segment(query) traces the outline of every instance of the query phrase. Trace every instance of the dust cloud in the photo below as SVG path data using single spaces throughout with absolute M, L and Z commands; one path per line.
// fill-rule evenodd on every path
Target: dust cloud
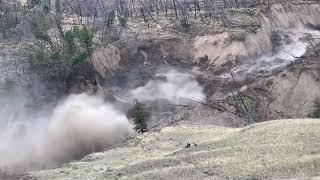
M 203 89 L 191 74 L 182 72 L 173 69 L 166 72 L 159 73 L 155 76 L 159 77 L 158 79 L 150 80 L 145 86 L 139 87 L 130 91 L 131 96 L 137 99 L 144 101 L 151 101 L 161 99 L 165 99 L 171 102 L 175 103 L 179 103 L 188 99 L 201 101 L 205 99 L 205 96 L 203 92 Z
M 128 119 L 124 110 L 120 110 L 113 105 L 104 101 L 102 97 L 91 96 L 84 94 L 74 95 L 70 95 L 55 105 L 28 109 L 28 100 L 32 97 L 20 92 L 19 93 L 7 94 L 0 93 L 0 105 L 3 107 L 0 110 L 0 172 L 11 172 L 15 173 L 31 171 L 40 169 L 56 167 L 64 163 L 79 159 L 90 153 L 100 151 L 122 142 L 127 138 L 134 133 L 133 126 Z M 127 94 L 130 94 L 130 99 L 136 98 L 142 101 L 150 101 L 164 99 L 173 103 L 179 103 L 185 99 L 200 100 L 204 100 L 205 96 L 202 88 L 191 74 L 174 70 L 169 70 L 156 74 L 155 78 L 149 81 L 146 85 L 131 90 L 127 90 Z
M 48 112 L 45 116 L 42 112 L 40 117 L 33 117 L 32 115 L 25 113 L 17 119 L 13 116 L 1 115 L 0 121 L 1 125 L 0 140 L 0 172 L 22 172 L 39 169 L 53 167 L 66 162 L 80 158 L 87 154 L 105 149 L 125 140 L 132 132 L 132 126 L 129 122 L 124 113 L 118 111 L 110 104 L 104 102 L 102 98 L 82 94 L 78 95 L 71 95 L 57 105 L 52 112 Z M 11 109 L 7 108 L 7 113 Z

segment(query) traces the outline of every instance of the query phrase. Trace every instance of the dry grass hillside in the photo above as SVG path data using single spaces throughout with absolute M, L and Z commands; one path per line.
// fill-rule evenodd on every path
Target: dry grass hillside
M 151 132 L 138 137 L 129 141 L 124 145 L 108 151 L 87 156 L 83 160 L 67 164 L 60 168 L 45 171 L 30 173 L 25 179 L 31 178 L 42 180 L 51 179 L 49 180 L 60 179 L 68 180 L 71 179 L 90 179 L 94 180 L 101 179 L 231 179 L 250 179 L 255 178 L 260 179 L 315 178 L 320 176 L 320 123 L 319 119 L 298 119 L 296 120 L 285 120 L 273 121 L 257 124 L 247 127 L 234 129 L 214 126 L 202 126 L 186 125 L 180 124 L 173 127 L 167 127 L 158 132 Z M 191 148 L 186 148 L 187 143 L 191 144 Z

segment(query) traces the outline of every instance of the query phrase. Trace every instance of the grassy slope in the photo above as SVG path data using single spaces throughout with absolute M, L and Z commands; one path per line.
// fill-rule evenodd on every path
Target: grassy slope
M 32 175 L 41 179 L 153 179 L 209 179 L 216 178 L 220 179 L 233 178 L 272 178 L 315 177 L 320 175 L 320 120 L 301 119 L 299 120 L 286 120 L 266 122 L 239 129 L 230 129 L 221 127 L 180 125 L 173 127 L 169 127 L 157 132 L 146 134 L 131 142 L 124 146 L 104 152 L 90 155 L 81 161 L 68 164 L 61 168 L 52 170 L 32 173 Z M 198 144 L 188 149 L 184 148 L 187 142 Z

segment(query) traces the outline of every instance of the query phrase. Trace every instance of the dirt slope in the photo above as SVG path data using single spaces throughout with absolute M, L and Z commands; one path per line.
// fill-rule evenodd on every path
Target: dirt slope
M 93 154 L 88 156 L 81 161 L 68 164 L 60 168 L 52 170 L 31 173 L 25 178 L 46 179 L 149 179 L 225 179 L 230 178 L 234 179 L 239 178 L 294 178 L 315 177 L 320 176 L 320 121 L 317 119 L 298 119 L 296 120 L 290 120 L 272 121 L 258 124 L 248 127 L 235 129 L 212 126 L 202 126 L 178 125 L 174 127 L 168 127 L 163 129 L 159 132 L 153 132 L 146 134 L 128 142 L 123 146 L 101 153 Z M 187 143 L 191 143 L 191 148 L 185 148 Z

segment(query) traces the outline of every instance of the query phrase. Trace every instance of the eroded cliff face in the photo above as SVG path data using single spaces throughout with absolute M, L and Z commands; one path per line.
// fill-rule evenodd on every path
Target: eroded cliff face
M 236 12 L 234 16 L 230 17 L 230 21 L 233 26 L 226 28 L 223 33 L 200 36 L 196 37 L 193 46 L 193 53 L 199 70 L 208 74 L 202 76 L 204 84 L 206 84 L 210 99 L 220 99 L 224 97 L 221 92 L 227 93 L 231 96 L 230 89 L 231 83 L 226 83 L 223 81 L 233 81 L 227 67 L 228 65 L 233 74 L 241 92 L 255 98 L 256 99 L 252 101 L 258 114 L 259 120 L 275 119 L 283 117 L 306 117 L 312 109 L 313 100 L 320 95 L 317 93 L 318 85 L 318 66 L 316 62 L 319 58 L 317 54 L 318 50 L 319 26 L 319 3 L 315 1 L 293 1 L 291 2 L 281 2 L 273 4 L 269 9 L 260 9 L 242 10 L 242 13 Z M 217 76 L 209 76 L 210 72 Z
M 294 94 L 291 89 L 294 84 L 289 77 L 300 77 L 298 70 L 293 70 L 301 68 L 299 57 L 314 51 L 312 45 L 316 45 L 320 36 L 319 28 L 320 4 L 315 1 L 296 1 L 286 2 L 278 1 L 270 6 L 255 7 L 229 10 L 227 17 L 228 24 L 222 24 L 218 22 L 211 24 L 206 27 L 200 26 L 201 22 L 193 21 L 195 26 L 204 27 L 200 30 L 194 28 L 188 33 L 178 33 L 174 26 L 169 26 L 167 21 L 160 21 L 149 26 L 139 23 L 132 23 L 132 32 L 122 35 L 126 41 L 115 42 L 115 47 L 119 48 L 121 59 L 119 64 L 120 70 L 116 72 L 111 81 L 108 81 L 106 86 L 112 86 L 120 82 L 127 88 L 134 88 L 145 85 L 147 81 L 155 77 L 158 68 L 171 67 L 187 70 L 195 76 L 203 87 L 208 101 L 218 102 L 224 106 L 224 111 L 236 111 L 226 99 L 232 95 L 231 91 L 235 92 L 239 89 L 250 97 L 255 97 L 252 109 L 257 112 L 257 121 L 286 117 L 305 117 L 311 110 L 312 102 L 319 94 L 307 92 L 316 86 L 316 75 L 311 76 L 315 80 L 298 80 L 305 85 L 296 87 L 299 94 Z M 195 110 L 182 110 L 183 114 L 188 114 L 189 119 L 198 119 L 194 122 L 210 123 L 218 125 L 239 126 L 245 124 L 245 119 L 237 117 L 233 114 L 202 107 Z M 227 67 L 228 63 L 238 85 L 235 87 Z M 287 69 L 290 73 L 281 80 L 279 73 Z M 275 82 L 288 81 L 288 85 L 282 85 L 275 83 L 269 86 L 273 78 Z M 305 102 L 304 108 L 297 108 L 302 104 L 303 94 L 308 94 Z M 273 110 L 280 108 L 284 112 L 288 112 L 286 116 Z M 315 69 L 317 65 L 312 65 L 312 74 L 317 74 Z M 273 100 L 279 97 L 286 97 L 285 100 Z M 212 116 L 213 110 L 216 118 Z M 273 108 L 268 108 L 271 103 Z M 260 90 L 265 89 L 268 93 Z M 292 69 L 287 67 L 293 65 Z M 123 78 L 125 76 L 131 78 Z
M 56 81 L 51 87 L 63 89 L 63 93 L 79 93 L 98 94 L 114 100 L 114 89 L 133 89 L 146 85 L 151 79 L 156 79 L 160 69 L 172 68 L 188 72 L 198 80 L 203 88 L 208 101 L 218 102 L 224 106 L 222 113 L 214 108 L 215 119 L 212 115 L 212 109 L 204 107 L 193 110 L 178 110 L 189 119 L 205 120 L 203 122 L 221 125 L 238 126 L 245 124 L 246 118 L 237 116 L 227 111 L 235 111 L 234 107 L 227 102 L 220 102 L 228 99 L 232 91 L 236 91 L 226 64 L 231 62 L 230 68 L 234 74 L 239 87 L 254 86 L 262 85 L 265 89 L 267 83 L 260 83 L 261 78 L 271 77 L 276 82 L 280 81 L 277 74 L 287 68 L 291 63 L 299 62 L 298 57 L 304 55 L 307 51 L 311 52 L 310 42 L 316 46 L 317 42 L 314 38 L 320 37 L 319 26 L 320 4 L 315 1 L 297 1 L 287 2 L 277 1 L 270 6 L 253 6 L 249 8 L 229 9 L 224 23 L 217 21 L 211 24 L 204 25 L 200 20 L 191 21 L 192 27 L 188 33 L 180 31 L 170 20 L 161 18 L 155 23 L 147 24 L 140 22 L 130 21 L 128 25 L 130 29 L 121 35 L 120 40 L 107 46 L 98 43 L 92 56 L 85 65 L 75 69 L 67 83 L 58 85 Z M 4 74 L 3 79 L 13 80 L 14 84 L 33 84 L 34 80 L 38 80 L 30 68 L 23 52 L 19 53 L 15 48 L 19 47 L 20 51 L 26 51 L 24 47 L 3 44 L 4 58 L 2 67 Z M 275 94 L 279 93 L 277 89 L 282 89 L 281 96 L 289 98 L 297 97 L 290 90 L 292 86 L 284 86 L 274 83 L 269 97 L 276 98 Z M 266 104 L 273 102 L 275 107 L 283 107 L 283 111 L 287 111 L 291 103 L 283 101 L 274 101 L 270 98 Z M 306 115 L 312 104 L 312 100 L 318 95 L 315 93 L 307 99 L 304 114 L 297 110 L 297 114 Z M 306 83 L 297 91 L 307 93 L 302 87 L 312 87 L 316 81 Z M 300 77 L 293 70 L 292 77 Z M 256 96 L 260 97 L 262 93 L 258 92 Z M 270 118 L 279 118 L 276 114 Z M 293 113 L 298 109 L 294 108 Z
M 293 1 L 291 2 L 283 2 L 276 3 L 265 9 L 256 8 L 250 9 L 244 9 L 233 12 L 233 15 L 229 17 L 230 27 L 226 27 L 225 31 L 220 34 L 215 34 L 195 37 L 194 48 L 195 61 L 199 61 L 199 58 L 207 56 L 211 65 L 220 66 L 229 61 L 240 63 L 244 61 L 254 59 L 260 56 L 269 54 L 273 52 L 276 45 L 273 41 L 273 34 L 279 31 L 286 31 L 291 30 L 309 33 L 306 28 L 316 29 L 320 23 L 319 17 L 320 13 L 320 4 L 314 1 Z
M 309 139 L 315 140 L 318 132 L 314 129 L 319 124 L 312 120 L 285 121 L 236 129 L 223 128 L 212 126 L 242 127 L 248 125 L 250 113 L 253 119 L 250 123 L 272 119 L 306 117 L 312 108 L 312 101 L 320 95 L 319 78 L 319 59 L 316 52 L 320 52 L 318 43 L 320 16 L 319 3 L 315 1 L 278 2 L 269 7 L 262 6 L 229 10 L 225 24 L 218 21 L 211 24 L 195 21 L 189 33 L 182 32 L 168 21 L 160 18 L 158 22 L 149 24 L 133 21 L 128 22 L 130 29 L 121 35 L 120 40 L 105 46 L 98 43 L 91 57 L 85 64 L 74 71 L 67 82 L 65 94 L 84 93 L 98 96 L 102 99 L 113 104 L 124 113 L 132 106 L 132 100 L 137 97 L 146 101 L 149 110 L 156 114 L 147 122 L 151 129 L 157 129 L 161 132 L 152 132 L 137 138 L 134 142 L 127 142 L 124 147 L 114 149 L 101 154 L 91 155 L 84 160 L 53 171 L 31 173 L 33 177 L 59 179 L 66 177 L 105 178 L 142 178 L 173 177 L 177 176 L 198 178 L 223 177 L 238 178 L 252 177 L 263 178 L 267 177 L 280 178 L 302 177 L 304 171 L 310 172 L 307 176 L 317 176 L 318 167 L 309 168 L 314 162 L 318 163 L 317 148 L 307 143 Z M 36 79 L 27 77 L 29 69 L 25 59 L 20 61 L 13 46 L 6 45 L 4 58 L 11 61 L 0 61 L 0 70 L 4 67 L 4 76 L 12 78 L 16 84 L 28 82 Z M 244 103 L 249 109 L 249 113 L 245 111 L 238 99 L 240 93 L 244 98 Z M 244 152 L 252 161 L 244 163 L 240 152 Z M 254 146 L 251 142 L 266 142 L 263 146 Z M 286 159 L 275 166 L 272 162 L 277 161 L 288 155 Z M 184 149 L 187 143 L 193 144 L 192 150 Z M 182 124 L 177 127 L 169 127 L 179 122 Z M 266 149 L 271 152 L 271 157 L 265 154 Z M 234 75 L 236 84 L 230 74 L 230 71 Z M 284 144 L 291 148 L 283 150 Z M 20 62 L 15 72 L 16 61 Z M 289 132 L 281 132 L 286 127 Z M 194 100 L 191 95 L 198 94 Z M 106 161 L 111 164 L 107 169 Z M 179 101 L 184 98 L 190 101 Z M 202 162 L 208 160 L 207 164 Z

